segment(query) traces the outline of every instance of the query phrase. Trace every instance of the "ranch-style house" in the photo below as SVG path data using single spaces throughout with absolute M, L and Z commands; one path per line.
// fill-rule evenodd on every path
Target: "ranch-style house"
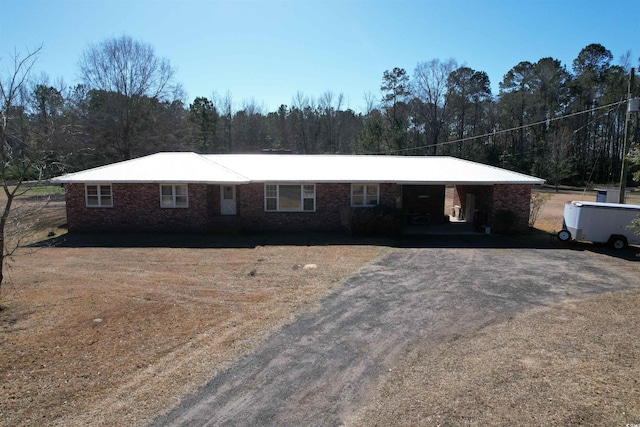
M 260 230 L 332 230 L 341 228 L 341 210 L 381 206 L 402 209 L 408 220 L 426 224 L 441 223 L 449 220 L 448 211 L 458 219 L 471 221 L 480 214 L 487 225 L 498 222 L 507 212 L 513 221 L 512 231 L 527 229 L 532 185 L 543 184 L 542 179 L 474 162 L 443 156 L 306 155 L 282 154 L 224 154 L 206 155 L 184 152 L 164 152 L 61 176 L 51 180 L 65 186 L 68 227 L 73 231 L 217 231 L 245 229 Z M 454 185 L 454 206 L 445 206 L 445 187 Z

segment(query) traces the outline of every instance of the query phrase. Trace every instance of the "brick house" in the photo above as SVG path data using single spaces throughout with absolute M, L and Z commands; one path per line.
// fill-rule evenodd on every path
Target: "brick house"
M 424 223 L 440 223 L 450 220 L 443 212 L 453 209 L 445 205 L 445 186 L 454 184 L 454 202 L 457 217 L 493 225 L 509 220 L 509 232 L 525 229 L 528 223 L 531 186 L 545 182 L 535 177 L 451 157 L 409 157 L 387 156 L 259 154 L 200 155 L 193 153 L 159 153 L 153 155 L 57 177 L 51 181 L 65 185 L 68 227 L 73 231 L 220 231 L 234 229 L 279 230 L 333 230 L 341 227 L 341 210 L 380 206 L 400 208 L 411 218 Z

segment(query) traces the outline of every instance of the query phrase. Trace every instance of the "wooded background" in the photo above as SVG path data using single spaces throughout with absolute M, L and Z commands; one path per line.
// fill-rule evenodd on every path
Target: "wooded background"
M 345 108 L 344 95 L 329 90 L 317 97 L 298 92 L 292 95 L 291 105 L 282 105 L 275 111 L 267 111 L 254 101 L 237 103 L 231 93 L 202 95 L 188 102 L 174 76 L 174 70 L 167 60 L 157 57 L 152 47 L 123 35 L 86 48 L 80 59 L 81 82 L 69 86 L 61 80 L 53 83 L 47 75 L 30 76 L 8 103 L 3 98 L 4 142 L 14 152 L 22 150 L 41 154 L 45 170 L 48 163 L 62 166 L 69 172 L 162 151 L 193 151 L 201 153 L 253 153 L 267 150 L 309 154 L 324 153 L 412 155 L 451 155 L 542 177 L 552 184 L 588 185 L 618 182 L 624 150 L 626 108 L 630 69 L 639 65 L 629 52 L 614 65 L 612 53 L 600 44 L 590 44 L 578 53 L 570 68 L 553 58 L 543 58 L 534 63 L 523 61 L 506 71 L 496 95 L 485 72 L 460 65 L 453 59 L 418 62 L 412 74 L 399 67 L 381 71 L 381 86 L 362 96 L 366 105 L 362 112 Z M 38 58 L 38 48 L 30 52 L 16 53 L 8 72 L 3 71 L 1 78 L 5 89 L 18 72 L 29 71 L 21 60 Z M 640 134 L 638 114 L 634 114 L 629 122 L 629 139 L 634 147 Z M 631 86 L 632 98 L 639 95 L 638 83 Z

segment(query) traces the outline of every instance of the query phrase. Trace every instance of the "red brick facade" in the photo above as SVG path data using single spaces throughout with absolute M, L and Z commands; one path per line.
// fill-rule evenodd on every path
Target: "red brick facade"
M 236 186 L 237 216 L 222 216 L 220 212 L 220 185 L 188 184 L 188 208 L 164 208 L 160 206 L 160 184 L 112 184 L 113 207 L 86 207 L 85 184 L 65 184 L 68 226 L 71 231 L 220 231 L 246 228 L 260 230 L 332 230 L 340 229 L 340 209 L 350 205 L 351 186 L 347 183 L 339 184 L 316 184 L 316 208 L 314 212 L 265 212 L 264 183 L 255 183 Z M 486 212 L 487 224 L 499 232 L 507 217 L 512 223 L 507 231 L 524 231 L 528 227 L 531 185 L 457 185 L 454 192 L 454 205 L 459 205 L 464 213 L 466 208 L 467 194 L 475 195 L 475 210 Z M 434 219 L 443 209 L 443 187 L 415 186 L 414 192 L 408 185 L 402 188 L 403 196 L 415 193 L 429 201 L 426 207 L 434 212 Z M 396 207 L 401 188 L 395 184 L 380 184 L 380 205 Z M 431 198 L 424 197 L 428 192 Z
M 467 210 L 467 194 L 473 194 L 475 198 L 475 210 L 485 213 L 487 217 L 486 224 L 497 232 L 522 232 L 528 229 L 530 211 L 531 185 L 521 184 L 498 184 L 494 185 L 455 185 L 453 204 L 460 206 L 463 213 Z M 505 223 L 507 219 L 514 221 L 506 227 Z M 469 222 L 474 218 L 466 218 Z
M 219 186 L 212 186 L 201 184 L 192 184 L 188 186 L 188 208 L 164 208 L 160 206 L 160 188 L 158 184 L 112 184 L 113 207 L 87 207 L 85 199 L 85 184 L 65 184 L 68 226 L 70 230 L 81 231 L 150 231 L 154 230 L 183 231 L 191 231 L 207 229 L 212 213 L 220 210 L 219 191 Z
M 350 205 L 351 184 L 316 184 L 316 212 L 266 212 L 264 197 L 265 185 L 260 183 L 236 186 L 237 215 L 229 217 L 220 215 L 220 185 L 188 184 L 188 208 L 161 208 L 160 203 L 160 184 L 112 184 L 113 207 L 86 207 L 84 184 L 65 184 L 68 225 L 70 230 L 79 231 L 201 231 L 246 228 L 262 230 L 332 230 L 340 228 L 340 208 Z M 380 205 L 396 206 L 397 184 L 380 184 Z
M 244 185 L 238 186 L 238 213 L 244 220 L 250 228 L 264 230 L 334 230 L 340 228 L 340 208 L 351 205 L 351 184 L 316 184 L 316 212 L 266 212 L 264 204 L 264 184 L 258 183 Z M 380 184 L 380 205 L 396 206 L 397 185 L 393 184 Z

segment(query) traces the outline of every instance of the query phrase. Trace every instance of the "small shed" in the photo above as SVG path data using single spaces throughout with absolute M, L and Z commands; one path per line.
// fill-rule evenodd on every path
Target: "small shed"
M 596 202 L 601 203 L 618 203 L 619 201 L 620 190 L 617 188 L 596 188 Z

